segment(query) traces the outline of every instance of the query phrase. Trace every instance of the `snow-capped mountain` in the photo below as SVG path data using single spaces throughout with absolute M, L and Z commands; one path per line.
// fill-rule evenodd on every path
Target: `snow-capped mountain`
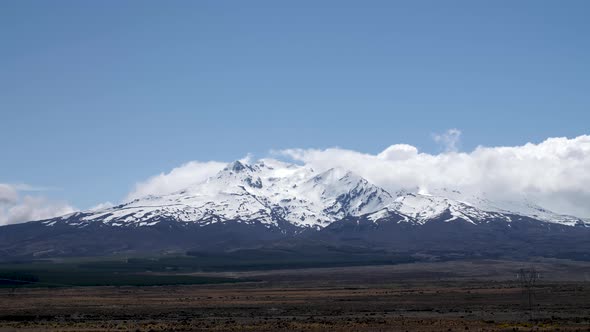
M 519 217 L 525 217 L 544 222 L 573 226 L 590 225 L 586 220 L 580 218 L 556 213 L 543 208 L 524 199 L 520 201 L 510 201 L 506 200 L 494 201 L 478 195 L 467 195 L 457 190 L 451 190 L 443 188 L 428 194 L 404 191 L 400 191 L 392 204 L 387 206 L 387 210 L 392 210 L 398 212 L 407 217 L 407 220 L 419 224 L 423 224 L 431 220 L 438 219 L 444 215 L 449 215 L 444 221 L 462 220 L 474 224 L 485 222 L 496 221 L 510 222 Z M 378 219 L 375 215 L 371 219 Z
M 402 221 L 418 225 L 422 225 L 432 220 L 454 221 L 459 220 L 474 224 L 503 221 L 510 222 L 519 215 L 544 222 L 555 223 L 571 226 L 587 224 L 582 219 L 551 212 L 527 201 L 516 202 L 512 201 L 496 202 L 480 196 L 463 194 L 457 190 L 439 189 L 429 194 L 407 191 L 402 191 L 392 194 L 345 169 L 335 168 L 320 172 L 305 166 L 290 164 L 270 159 L 265 159 L 251 165 L 238 161 L 233 162 L 213 177 L 174 193 L 158 196 L 148 196 L 113 207 L 99 210 L 81 212 L 45 221 L 44 224 L 49 226 L 61 223 L 79 227 L 85 227 L 96 222 L 112 226 L 153 226 L 163 221 L 198 224 L 202 226 L 227 221 L 237 221 L 245 223 L 257 222 L 269 227 L 280 227 L 285 224 L 303 229 L 308 228 L 321 229 L 343 218 L 367 215 L 369 219 L 376 222 L 387 219 L 392 213 L 402 217 Z
M 444 188 L 433 191 L 434 194 L 463 202 L 468 205 L 475 207 L 481 210 L 506 214 L 515 214 L 530 217 L 542 221 L 573 226 L 586 223 L 584 219 L 568 215 L 559 214 L 548 210 L 534 203 L 525 197 L 516 200 L 496 199 L 487 198 L 485 194 L 467 194 L 457 190 L 451 190 Z
M 236 161 L 230 164 L 216 175 L 203 182 L 171 194 L 159 196 L 148 196 L 110 208 L 95 211 L 81 212 L 46 221 L 47 225 L 63 222 L 82 227 L 95 222 L 104 223 L 113 226 L 152 226 L 163 220 L 196 223 L 203 225 L 231 220 L 239 220 L 243 222 L 257 221 L 269 226 L 277 226 L 281 221 L 285 221 L 297 227 L 312 227 L 321 228 L 346 216 L 357 216 L 373 212 L 385 207 L 394 200 L 389 193 L 358 176 L 342 169 L 332 169 L 319 173 L 307 167 L 284 163 L 274 160 L 263 160 L 252 165 Z
M 581 219 L 551 212 L 527 201 L 496 201 L 477 195 L 468 195 L 452 189 L 432 190 L 427 194 L 419 190 L 390 192 L 347 170 L 338 168 L 318 171 L 307 167 L 267 159 L 251 164 L 235 161 L 214 176 L 173 193 L 147 196 L 112 207 L 79 212 L 52 219 L 0 227 L 0 257 L 92 256 L 97 255 L 199 251 L 235 250 L 286 245 L 294 247 L 310 242 L 330 246 L 349 246 L 353 244 L 362 247 L 400 251 L 485 252 L 513 255 L 517 247 L 519 255 L 574 255 L 590 251 L 590 223 Z
M 510 221 L 510 217 L 497 212 L 481 210 L 473 206 L 463 202 L 444 197 L 407 192 L 399 194 L 392 203 L 386 207 L 386 211 L 395 211 L 404 217 L 404 221 L 420 224 L 424 224 L 430 221 L 439 219 L 443 217 L 443 221 L 448 222 L 459 220 L 465 221 L 474 224 L 491 220 L 499 220 Z M 370 216 L 372 220 L 379 221 L 378 213 Z

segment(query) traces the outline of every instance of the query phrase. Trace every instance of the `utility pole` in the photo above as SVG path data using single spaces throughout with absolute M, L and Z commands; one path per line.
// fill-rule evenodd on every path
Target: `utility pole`
M 520 283 L 522 289 L 523 297 L 528 304 L 530 319 L 534 318 L 533 317 L 534 302 L 535 298 L 534 289 L 536 282 L 539 278 L 539 274 L 534 267 L 527 269 L 521 268 L 518 273 L 518 279 Z

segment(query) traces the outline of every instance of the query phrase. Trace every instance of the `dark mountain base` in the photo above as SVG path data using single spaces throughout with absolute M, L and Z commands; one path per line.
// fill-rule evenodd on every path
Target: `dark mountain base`
M 445 222 L 447 215 L 423 225 L 400 222 L 400 217 L 393 216 L 378 223 L 362 218 L 349 218 L 336 222 L 321 230 L 288 228 L 265 225 L 259 222 L 227 221 L 204 226 L 172 221 L 163 221 L 153 226 L 133 227 L 116 227 L 97 223 L 80 228 L 67 224 L 57 224 L 50 226 L 37 222 L 0 227 L 0 257 L 5 260 L 15 258 L 74 257 L 116 255 L 157 255 L 171 253 L 198 255 L 231 254 L 238 258 L 252 255 L 286 261 L 313 262 L 318 259 L 327 263 L 342 261 L 341 257 L 347 257 L 346 261 L 352 262 L 392 260 L 393 254 L 399 253 L 429 257 L 501 257 L 518 259 L 536 256 L 582 259 L 587 259 L 590 251 L 590 228 L 566 226 L 541 222 L 526 217 L 515 217 L 515 221 L 510 223 L 488 220 L 475 224 L 462 220 Z
M 0 228 L 0 257 L 31 257 L 98 256 L 124 254 L 128 255 L 139 254 L 160 254 L 170 252 L 185 252 L 190 249 L 223 251 L 237 248 L 257 246 L 266 243 L 286 238 L 285 234 L 278 228 L 268 228 L 258 222 L 245 223 L 235 222 L 218 223 L 202 227 L 191 224 L 172 222 L 162 222 L 154 226 L 138 227 L 116 227 L 100 224 L 92 225 L 82 228 L 65 225 L 46 226 L 38 222 L 9 226 Z

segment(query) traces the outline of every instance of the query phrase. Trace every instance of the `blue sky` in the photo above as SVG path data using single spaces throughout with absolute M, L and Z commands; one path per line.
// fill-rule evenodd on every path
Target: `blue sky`
M 462 130 L 461 151 L 471 151 L 477 146 L 519 145 L 560 136 L 575 137 L 589 132 L 590 107 L 590 2 L 586 1 L 253 1 L 1 1 L 0 5 L 0 182 L 59 188 L 46 194 L 84 209 L 101 201 L 120 201 L 137 182 L 191 160 L 231 161 L 250 153 L 263 158 L 271 149 L 339 147 L 374 154 L 395 143 L 408 143 L 430 153 L 439 153 L 441 148 L 431 137 L 453 127 Z

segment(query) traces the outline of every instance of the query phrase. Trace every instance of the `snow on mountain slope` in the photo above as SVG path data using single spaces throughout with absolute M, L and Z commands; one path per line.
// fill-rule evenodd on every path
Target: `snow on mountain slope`
M 467 195 L 457 190 L 444 189 L 432 190 L 429 194 L 415 192 L 402 191 L 398 192 L 395 201 L 386 207 L 386 211 L 393 211 L 405 216 L 404 221 L 419 224 L 423 224 L 432 220 L 439 220 L 443 217 L 445 222 L 457 220 L 463 220 L 475 224 L 484 222 L 499 221 L 512 222 L 515 216 L 527 217 L 541 221 L 571 226 L 590 226 L 588 222 L 576 217 L 558 214 L 547 210 L 526 200 L 518 201 L 493 201 L 478 195 Z M 388 218 L 388 214 L 382 210 L 369 216 L 370 220 L 377 221 Z
M 266 159 L 250 165 L 237 161 L 230 164 L 216 175 L 205 181 L 169 195 L 144 197 L 111 208 L 67 216 L 61 220 L 75 219 L 78 226 L 97 221 L 114 226 L 151 226 L 165 219 L 187 222 L 196 222 L 203 225 L 225 220 L 258 221 L 268 226 L 278 224 L 279 220 L 284 220 L 296 226 L 305 227 L 323 227 L 348 215 L 360 215 L 376 211 L 384 207 L 393 200 L 389 193 L 369 183 L 364 179 L 344 170 L 334 169 L 318 174 L 310 168 L 289 164 L 274 160 Z
M 279 226 L 282 221 L 298 227 L 308 227 L 319 229 L 348 216 L 366 216 L 375 222 L 392 217 L 418 225 L 434 220 L 452 221 L 461 220 L 476 224 L 484 222 L 499 221 L 511 222 L 514 215 L 526 216 L 546 222 L 558 223 L 571 226 L 588 224 L 578 218 L 560 215 L 544 209 L 527 201 L 507 202 L 497 202 L 475 195 L 467 195 L 455 190 L 442 189 L 434 191 L 430 194 L 402 191 L 393 196 L 383 189 L 370 183 L 363 178 L 345 169 L 335 168 L 319 173 L 310 168 L 268 159 L 264 159 L 250 165 L 237 161 L 230 164 L 213 177 L 174 193 L 160 196 L 146 196 L 114 207 L 77 213 L 45 221 L 48 226 L 60 222 L 84 228 L 91 223 L 101 223 L 113 226 L 152 226 L 165 220 L 204 225 L 231 220 L 248 223 L 259 222 L 268 227 Z
M 509 216 L 495 212 L 482 210 L 465 203 L 444 197 L 407 192 L 399 192 L 395 200 L 384 210 L 392 211 L 404 216 L 404 221 L 419 224 L 424 224 L 429 221 L 433 220 L 437 220 L 444 217 L 443 221 L 448 222 L 456 220 L 463 220 L 475 224 L 492 220 L 498 220 L 511 221 Z M 369 216 L 370 220 L 377 221 L 389 216 L 384 211 L 380 211 Z
M 323 212 L 331 217 L 342 218 L 348 215 L 356 216 L 373 212 L 387 205 L 393 198 L 389 193 L 382 189 L 371 184 L 363 178 L 349 171 L 339 168 L 332 168 L 304 182 L 298 189 L 301 195 L 305 195 L 318 204 L 324 207 Z
M 474 207 L 480 210 L 505 214 L 515 214 L 529 217 L 543 221 L 571 226 L 587 223 L 580 218 L 556 213 L 543 208 L 540 206 L 523 197 L 517 200 L 492 200 L 486 197 L 485 194 L 467 194 L 457 190 L 451 190 L 443 188 L 432 191 L 433 194 L 458 201 Z

